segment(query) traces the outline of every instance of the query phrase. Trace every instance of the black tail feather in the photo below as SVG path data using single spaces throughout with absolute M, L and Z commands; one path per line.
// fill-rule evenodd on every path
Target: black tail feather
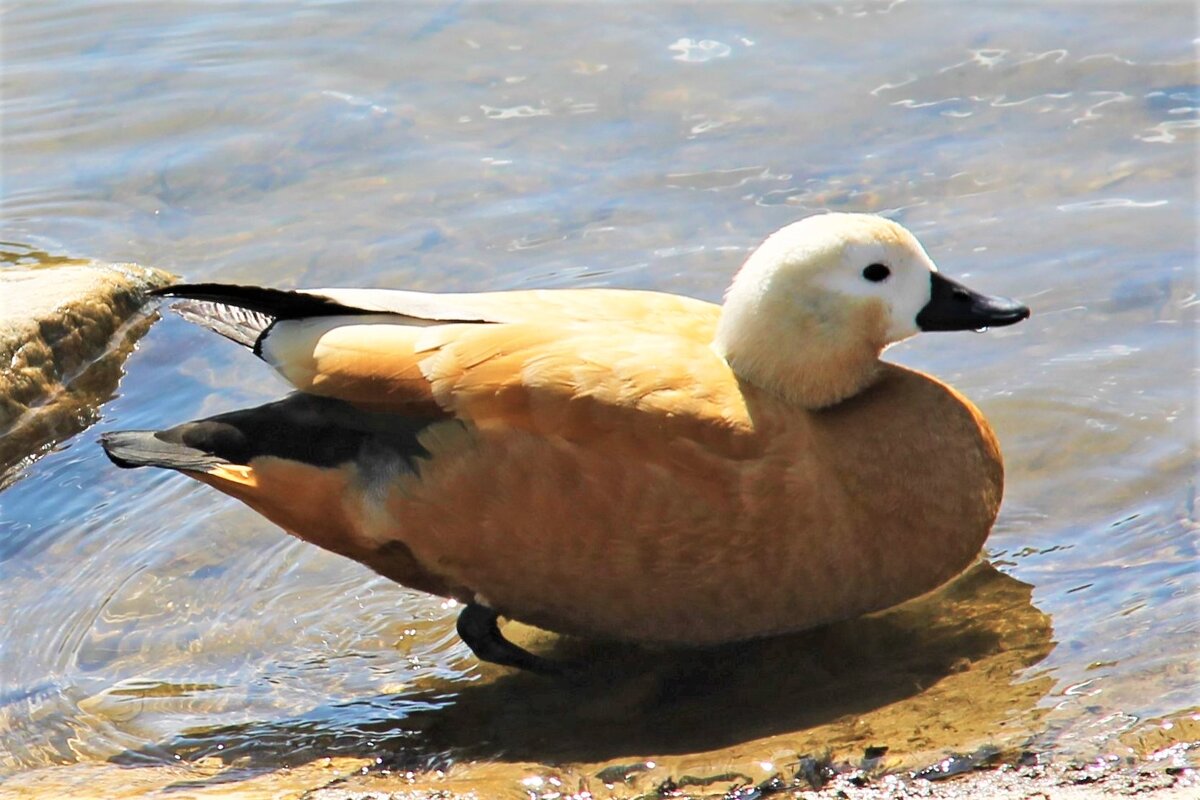
M 132 468 L 151 466 L 182 470 L 203 470 L 229 462 L 212 454 L 176 441 L 168 441 L 161 438 L 159 433 L 152 431 L 122 431 L 103 434 L 98 440 L 109 459 L 120 468 Z
M 388 456 L 392 469 L 416 470 L 416 460 L 429 455 L 420 441 L 421 431 L 444 418 L 363 411 L 343 401 L 295 392 L 286 398 L 257 407 L 224 413 L 210 418 L 185 423 L 163 431 L 124 431 L 103 434 L 99 441 L 113 463 L 122 468 L 149 466 L 200 471 L 223 464 L 249 465 L 254 458 L 272 456 L 320 467 L 335 467 L 356 458 L 364 449 Z
M 242 308 L 265 315 L 275 320 L 283 320 L 322 316 L 370 314 L 374 312 L 343 305 L 330 298 L 303 292 L 253 286 L 213 283 L 197 283 L 193 284 L 178 284 L 151 290 L 150 294 L 155 296 L 183 298 Z
M 276 321 L 314 317 L 369 314 L 374 312 L 343 305 L 327 297 L 301 292 L 260 287 L 213 283 L 179 284 L 152 290 L 150 295 L 183 299 L 172 306 L 173 310 L 189 322 L 200 325 L 253 350 L 254 354 L 261 356 L 262 342 Z
M 199 300 L 185 299 L 173 303 L 171 307 L 174 312 L 187 321 L 213 331 L 224 337 L 253 350 L 257 356 L 261 354 L 260 340 L 275 322 L 274 318 L 259 312 L 231 305 Z

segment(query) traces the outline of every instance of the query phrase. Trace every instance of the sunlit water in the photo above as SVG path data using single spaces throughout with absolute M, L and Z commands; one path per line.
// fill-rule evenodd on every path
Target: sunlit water
M 238 347 L 167 317 L 150 329 L 99 424 L 30 466 L 0 497 L 0 770 L 11 774 L 79 760 L 154 764 L 237 752 L 228 762 L 263 769 L 338 753 L 376 753 L 408 765 L 460 758 L 589 763 L 677 755 L 689 769 L 717 771 L 822 746 L 842 753 L 881 743 L 901 754 L 969 750 L 991 741 L 1072 755 L 1136 751 L 1138 738 L 1200 705 L 1195 457 L 1197 90 L 1194 11 L 1188 3 L 933 4 L 852 2 L 797 5 L 210 3 L 24 3 L 3 8 L 3 239 L 8 251 L 147 263 L 193 278 L 289 286 L 366 285 L 446 290 L 605 285 L 661 289 L 716 300 L 746 252 L 775 227 L 819 209 L 880 211 L 912 227 L 944 270 L 986 291 L 1019 297 L 1035 308 L 1032 320 L 1002 332 L 923 336 L 888 355 L 946 378 L 978 402 L 1001 436 L 1008 468 L 1006 502 L 987 551 L 996 568 L 910 616 L 715 657 L 704 676 L 679 678 L 688 656 L 611 654 L 633 674 L 657 671 L 658 689 L 616 678 L 613 691 L 577 697 L 479 666 L 453 634 L 454 609 L 291 539 L 235 502 L 172 473 L 115 471 L 92 442 L 100 430 L 156 427 L 281 396 L 286 387 Z

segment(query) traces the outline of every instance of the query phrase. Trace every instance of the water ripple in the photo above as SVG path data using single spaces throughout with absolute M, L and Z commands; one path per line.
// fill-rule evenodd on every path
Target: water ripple
M 1162 122 L 1142 133 L 1137 134 L 1136 138 L 1142 142 L 1168 144 L 1174 143 L 1179 137 L 1179 132 L 1200 128 L 1200 120 L 1194 119 L 1176 120 Z
M 1058 205 L 1056 208 L 1061 211 L 1093 210 L 1119 208 L 1156 208 L 1169 204 L 1170 200 L 1164 199 L 1149 201 L 1137 201 L 1126 198 L 1105 198 Z
M 487 119 L 499 120 L 549 116 L 553 113 L 547 107 L 535 107 L 528 105 L 519 105 L 505 108 L 482 105 L 480 107 Z
M 680 38 L 670 45 L 667 49 L 679 53 L 672 58 L 683 63 L 704 63 L 716 59 L 728 57 L 732 51 L 731 45 L 709 39 L 695 40 L 688 38 Z

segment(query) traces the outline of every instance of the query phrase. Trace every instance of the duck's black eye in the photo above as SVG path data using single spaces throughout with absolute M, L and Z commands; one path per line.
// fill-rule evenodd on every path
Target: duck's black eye
M 885 264 L 875 263 L 864 268 L 862 274 L 865 279 L 872 282 L 880 282 L 886 279 L 890 276 L 890 270 Z

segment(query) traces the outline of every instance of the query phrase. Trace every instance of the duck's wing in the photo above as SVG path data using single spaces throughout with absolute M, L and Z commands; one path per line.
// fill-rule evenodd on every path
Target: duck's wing
M 652 446 L 654 439 L 685 438 L 722 443 L 731 432 L 752 429 L 741 391 L 729 368 L 701 341 L 671 333 L 654 333 L 593 322 L 555 326 L 526 323 L 487 328 L 476 326 L 441 326 L 423 331 L 415 341 L 419 368 L 432 401 L 446 413 L 484 429 L 524 429 L 580 441 L 602 436 L 617 436 Z
M 691 315 L 705 315 L 716 310 L 712 304 L 694 298 L 654 291 L 598 288 L 521 290 L 469 293 L 428 293 L 398 290 L 342 288 L 306 290 L 307 294 L 327 298 L 341 305 L 366 311 L 400 315 L 411 319 L 438 322 L 518 323 L 552 320 L 565 321 L 619 321 L 638 326 L 670 326 Z
M 610 289 L 537 290 L 466 293 L 429 293 L 399 290 L 342 288 L 287 290 L 229 284 L 203 283 L 175 285 L 151 292 L 155 295 L 180 299 L 172 308 L 185 318 L 259 352 L 263 337 L 277 321 L 321 318 L 332 316 L 387 316 L 391 323 L 420 327 L 450 323 L 488 324 L 557 321 L 619 321 L 639 327 L 688 329 L 694 317 L 704 318 L 716 311 L 712 304 L 688 297 L 650 291 Z
M 202 284 L 168 289 L 161 294 L 188 298 L 185 315 L 221 333 L 218 325 L 236 326 L 244 344 L 253 336 L 254 351 L 301 391 L 344 400 L 363 408 L 380 411 L 431 410 L 483 427 L 501 426 L 588 436 L 602 430 L 712 428 L 725 430 L 748 424 L 737 381 L 710 348 L 719 308 L 701 301 L 661 293 L 612 290 L 548 291 L 446 295 L 370 290 L 325 290 L 298 292 Z

